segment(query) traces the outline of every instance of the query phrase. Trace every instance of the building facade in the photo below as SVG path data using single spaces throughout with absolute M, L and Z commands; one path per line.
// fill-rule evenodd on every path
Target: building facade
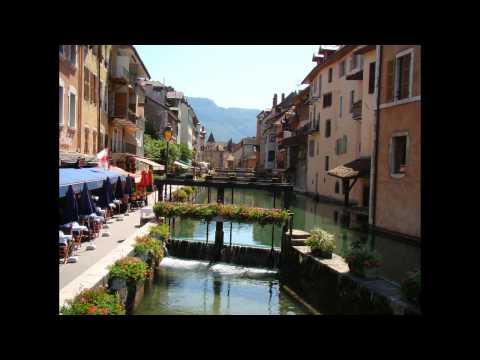
M 372 197 L 374 205 L 370 213 L 370 223 L 377 229 L 399 234 L 420 240 L 421 236 L 421 45 L 377 45 L 378 61 L 380 65 L 378 85 L 378 115 L 376 153 L 372 168 L 373 185 L 374 193 Z
M 373 89 L 369 89 L 368 84 L 372 84 L 375 77 L 374 69 L 375 65 L 375 49 L 360 45 L 344 45 L 336 50 L 320 48 L 318 57 L 313 58 L 318 63 L 303 82 L 310 85 L 310 103 L 309 116 L 311 128 L 308 138 L 307 173 L 306 191 L 310 194 L 339 201 L 345 201 L 345 193 L 348 193 L 349 203 L 368 207 L 370 181 L 369 177 L 373 121 Z M 343 170 L 357 164 L 367 165 L 368 169 L 363 169 L 360 175 L 356 168 L 346 174 Z

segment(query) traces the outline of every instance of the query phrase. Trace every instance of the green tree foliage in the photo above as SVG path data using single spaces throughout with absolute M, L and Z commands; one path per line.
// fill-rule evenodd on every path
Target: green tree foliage
M 167 144 L 165 140 L 153 139 L 150 135 L 146 134 L 144 136 L 144 148 L 145 156 L 161 164 L 165 164 L 166 160 L 166 152 Z M 180 150 L 178 145 L 170 143 L 168 149 L 169 156 L 168 157 L 170 167 L 173 162 L 180 158 Z
M 187 145 L 183 144 L 179 144 L 178 147 L 179 147 L 180 155 L 180 160 L 187 163 L 192 159 L 192 150 L 189 149 Z

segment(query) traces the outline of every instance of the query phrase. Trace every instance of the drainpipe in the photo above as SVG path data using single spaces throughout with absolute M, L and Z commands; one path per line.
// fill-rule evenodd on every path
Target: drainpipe
M 380 111 L 380 93 L 381 85 L 380 87 L 382 54 L 383 46 L 378 44 L 376 47 L 376 77 L 375 81 L 376 99 L 375 98 L 376 107 L 374 119 L 374 146 L 372 154 L 372 162 L 370 178 L 370 195 L 369 204 L 370 202 L 369 211 L 369 222 L 370 226 L 375 226 L 376 220 L 376 204 L 377 182 L 378 159 L 377 155 L 378 151 L 379 131 Z
M 101 110 L 100 110 L 102 105 L 101 102 L 101 91 L 100 82 L 101 78 L 100 65 L 101 45 L 96 45 L 98 46 L 97 51 L 97 63 L 98 85 L 97 87 L 98 91 L 98 98 L 97 125 L 97 152 L 99 151 L 101 139 L 100 127 L 101 119 L 101 113 L 100 115 Z

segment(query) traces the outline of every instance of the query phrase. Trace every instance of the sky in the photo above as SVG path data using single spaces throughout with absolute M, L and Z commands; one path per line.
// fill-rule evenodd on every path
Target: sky
M 302 89 L 306 86 L 300 84 L 315 65 L 312 61 L 313 54 L 318 52 L 319 45 L 134 45 L 137 50 L 153 80 L 159 81 L 173 87 L 178 91 L 182 91 L 187 97 L 199 97 L 210 98 L 219 106 L 227 108 L 232 107 L 255 109 L 262 110 L 271 107 L 273 94 L 277 92 L 279 101 L 282 93 L 286 96 L 293 91 Z

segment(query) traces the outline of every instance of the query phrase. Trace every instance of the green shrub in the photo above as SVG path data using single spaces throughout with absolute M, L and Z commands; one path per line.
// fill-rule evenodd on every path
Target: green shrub
M 163 241 L 165 241 L 168 239 L 169 235 L 169 226 L 166 224 L 162 224 L 158 225 L 151 227 L 150 231 L 150 235 L 153 237 Z
M 360 246 L 352 246 L 347 252 L 345 258 L 350 268 L 361 272 L 365 269 L 379 267 L 380 265 L 380 258 L 377 252 L 369 250 L 364 244 Z
M 335 248 L 335 235 L 327 232 L 319 228 L 314 228 L 316 229 L 311 230 L 310 235 L 305 242 L 306 245 L 311 247 L 313 251 L 317 250 L 325 252 L 333 252 Z
M 128 256 L 116 261 L 115 264 L 110 267 L 109 279 L 119 278 L 128 281 L 134 281 L 132 282 L 142 281 L 150 275 L 150 271 L 147 264 L 139 258 L 130 256 Z
M 183 190 L 187 195 L 189 197 L 194 193 L 194 189 L 192 187 L 188 186 L 185 186 L 182 188 Z
M 111 294 L 103 287 L 99 287 L 97 288 L 84 290 L 72 300 L 67 301 L 67 305 L 61 308 L 60 313 L 64 315 L 125 315 L 125 310 L 120 301 L 118 294 Z
M 404 296 L 409 300 L 417 304 L 419 303 L 421 290 L 421 271 L 414 271 L 416 272 L 411 272 L 407 274 L 407 278 L 403 280 L 401 286 L 401 290 Z
M 185 202 L 187 200 L 188 196 L 186 192 L 181 188 L 179 189 L 178 189 L 173 192 L 172 193 L 172 199 L 175 201 L 181 202 Z
M 163 246 L 162 246 L 161 242 L 147 235 L 148 236 L 136 237 L 136 244 L 134 248 L 136 254 L 150 255 L 155 258 L 164 256 Z

